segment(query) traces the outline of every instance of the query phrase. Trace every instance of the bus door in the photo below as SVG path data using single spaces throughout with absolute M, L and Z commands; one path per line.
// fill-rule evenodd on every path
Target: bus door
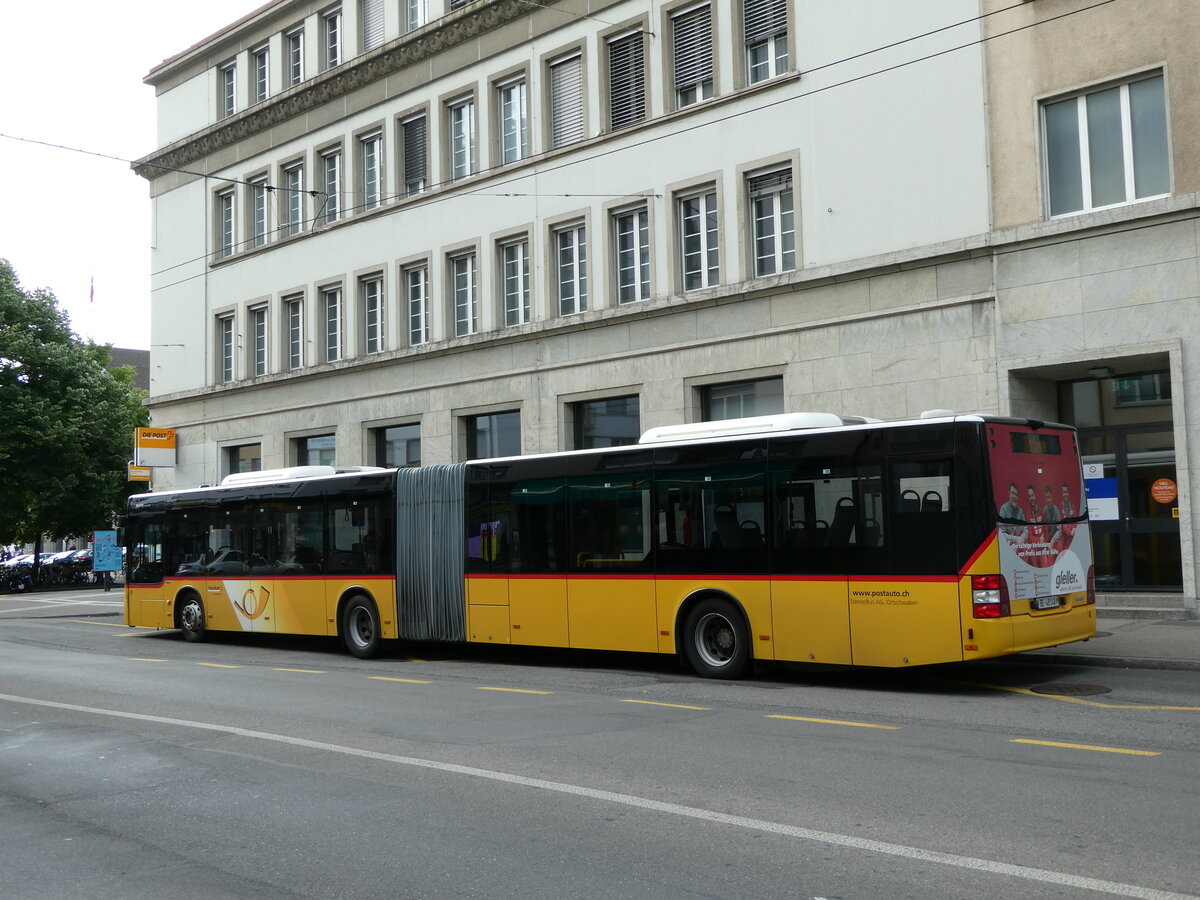
M 468 466 L 469 475 L 468 604 L 472 639 L 501 641 L 534 646 L 570 646 L 566 565 L 566 485 L 562 461 L 512 461 Z
M 325 596 L 324 505 L 320 496 L 306 498 L 300 497 L 262 503 L 258 507 L 261 511 L 259 519 L 267 533 L 268 558 L 271 562 L 272 584 L 265 602 L 270 620 L 278 632 L 316 634 L 336 634 L 336 622 L 327 621 Z
M 274 582 L 266 531 L 256 528 L 256 520 L 265 520 L 263 504 L 248 502 L 241 498 L 219 503 L 210 522 L 209 545 L 205 567 L 207 581 L 204 603 L 209 629 L 254 632 L 272 632 L 276 630 L 271 606 Z
M 651 473 L 652 450 L 589 454 L 569 458 L 567 477 L 567 600 L 570 647 L 645 652 L 658 652 L 658 621 L 651 549 L 652 480 Z

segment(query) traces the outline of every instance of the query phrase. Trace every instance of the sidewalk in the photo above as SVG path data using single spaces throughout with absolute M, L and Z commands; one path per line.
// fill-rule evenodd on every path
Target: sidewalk
M 1034 651 L 1028 654 L 1050 659 L 1057 663 L 1136 668 L 1200 671 L 1200 620 L 1138 619 L 1105 617 L 1102 610 L 1098 610 L 1097 633 L 1090 640 Z

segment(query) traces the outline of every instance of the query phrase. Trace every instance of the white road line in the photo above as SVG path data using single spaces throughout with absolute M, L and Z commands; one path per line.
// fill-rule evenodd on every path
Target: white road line
M 15 703 L 221 733 L 389 763 L 479 778 L 689 818 L 856 850 L 945 865 L 986 873 L 1146 900 L 1200 900 L 1197 896 L 1163 891 L 1146 887 L 994 861 L 788 825 L 654 800 L 646 798 L 473 767 L 379 752 L 291 736 L 224 725 L 43 700 L 0 693 L 0 699 Z

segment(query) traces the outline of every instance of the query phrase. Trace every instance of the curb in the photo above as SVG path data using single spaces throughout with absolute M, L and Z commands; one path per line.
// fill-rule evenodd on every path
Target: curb
M 1004 658 L 1011 659 L 1019 659 L 1023 656 L 1036 658 L 1040 661 L 1057 665 L 1068 665 L 1158 670 L 1189 671 L 1200 672 L 1200 660 L 1136 657 L 1106 656 L 1097 656 L 1077 654 L 1059 654 L 1042 651 L 1032 651 L 1026 654 L 1018 654 Z

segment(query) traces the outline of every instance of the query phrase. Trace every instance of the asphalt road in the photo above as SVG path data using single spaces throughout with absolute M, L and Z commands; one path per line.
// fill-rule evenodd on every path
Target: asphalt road
M 330 641 L 231 636 L 192 646 L 174 633 L 125 628 L 111 605 L 121 598 L 89 595 L 41 609 L 27 597 L 0 597 L 0 896 L 7 898 L 760 898 L 1162 897 L 1195 894 L 1200 883 L 1200 781 L 1200 684 L 1193 673 L 1056 666 L 1025 658 L 906 671 L 797 669 L 730 683 L 700 680 L 658 657 L 396 645 L 379 661 L 355 661 Z

